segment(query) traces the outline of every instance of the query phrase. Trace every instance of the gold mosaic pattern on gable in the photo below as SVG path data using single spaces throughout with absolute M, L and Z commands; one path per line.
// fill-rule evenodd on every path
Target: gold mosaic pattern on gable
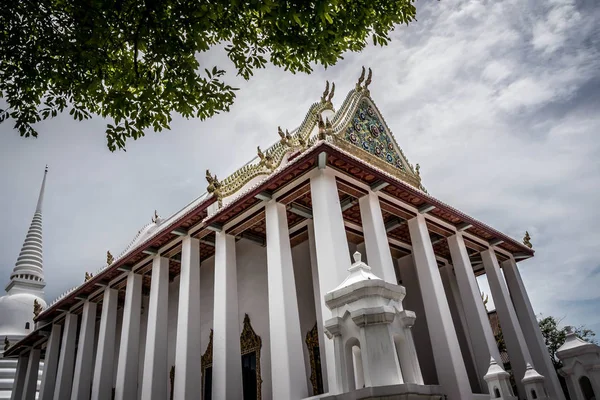
M 257 153 L 259 162 L 245 165 L 226 178 L 221 181 L 207 171 L 208 192 L 220 199 L 230 196 L 236 192 L 253 179 L 262 175 L 268 175 L 280 166 L 286 154 L 290 151 L 296 150 L 302 151 L 310 146 L 314 141 L 309 138 L 313 129 L 317 124 L 321 113 L 326 110 L 334 110 L 331 101 L 335 86 L 329 92 L 327 83 L 324 101 L 312 104 L 306 115 L 304 120 L 298 129 L 292 133 L 287 132 L 282 136 L 283 131 L 278 127 L 278 132 L 281 138 L 278 142 L 265 151 L 258 149 Z

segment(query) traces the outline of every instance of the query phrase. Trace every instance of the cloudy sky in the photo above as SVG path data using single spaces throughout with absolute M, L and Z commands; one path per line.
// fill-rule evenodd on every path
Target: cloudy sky
M 292 129 L 302 121 L 311 103 L 319 100 L 326 78 L 337 83 L 335 102 L 339 105 L 356 80 L 362 64 L 374 70 L 371 93 L 411 163 L 420 163 L 424 184 L 432 195 L 519 240 L 529 230 L 537 256 L 519 265 L 536 312 L 561 318 L 568 324 L 584 324 L 600 333 L 600 255 L 600 207 L 600 27 L 600 11 L 593 0 L 509 1 L 455 1 L 425 2 L 417 1 L 418 23 L 396 29 L 389 47 L 370 47 L 360 54 L 351 54 L 331 69 L 316 68 L 312 75 L 292 75 L 273 67 L 258 71 L 249 83 L 230 75 L 230 82 L 241 88 L 233 110 L 205 122 L 175 118 L 170 132 L 150 133 L 142 140 L 128 143 L 127 152 L 110 153 L 106 147 L 102 119 L 75 123 L 66 115 L 38 125 L 39 139 L 21 139 L 8 122 L 0 125 L 0 283 L 6 285 L 32 217 L 45 164 L 50 166 L 44 208 L 44 256 L 47 301 L 83 280 L 85 271 L 94 271 L 104 265 L 106 250 L 118 255 L 142 226 L 149 222 L 155 209 L 165 218 L 205 191 L 204 173 L 207 168 L 223 177 L 254 157 L 257 144 L 265 147 L 277 139 L 277 126 Z M 220 50 L 199 56 L 206 67 L 230 67 Z

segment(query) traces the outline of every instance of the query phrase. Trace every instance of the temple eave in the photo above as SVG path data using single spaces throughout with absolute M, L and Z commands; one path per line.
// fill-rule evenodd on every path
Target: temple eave
M 309 149 L 295 158 L 284 167 L 265 177 L 260 183 L 240 194 L 210 216 L 207 215 L 207 208 L 218 200 L 215 196 L 206 197 L 199 205 L 168 225 L 160 229 L 150 238 L 133 249 L 88 281 L 42 312 L 37 319 L 53 317 L 59 308 L 67 308 L 79 302 L 76 298 L 96 292 L 98 288 L 97 284 L 105 284 L 121 274 L 120 268 L 137 264 L 149 257 L 144 251 L 149 248 L 160 249 L 162 253 L 169 252 L 169 248 L 162 248 L 181 237 L 176 232 L 182 229 L 192 232 L 192 236 L 200 238 L 208 236 L 208 226 L 223 226 L 237 216 L 261 202 L 257 197 L 262 192 L 276 192 L 291 182 L 297 180 L 317 167 L 316 157 L 324 151 L 327 155 L 327 165 L 369 185 L 382 180 L 389 185 L 381 190 L 386 194 L 401 201 L 411 208 L 418 210 L 423 204 L 429 204 L 435 207 L 430 212 L 448 225 L 444 228 L 449 232 L 462 224 L 472 225 L 464 231 L 473 236 L 481 247 L 488 246 L 491 240 L 500 239 L 504 242 L 496 247 L 522 260 L 533 256 L 534 251 L 524 245 L 451 207 L 420 190 L 413 184 L 405 182 L 404 176 L 398 176 L 379 168 L 374 167 L 355 155 L 327 141 L 319 141 Z

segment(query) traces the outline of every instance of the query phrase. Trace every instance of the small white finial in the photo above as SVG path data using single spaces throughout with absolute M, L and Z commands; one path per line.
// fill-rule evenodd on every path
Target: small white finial
M 490 360 L 490 365 L 497 365 L 497 363 L 494 357 L 492 356 Z
M 353 255 L 353 256 L 355 263 L 360 263 L 361 261 L 362 256 L 360 252 L 356 251 Z
M 573 332 L 573 327 L 571 326 L 567 326 L 566 325 L 565 330 L 567 334 L 572 334 Z
M 531 364 L 529 363 L 527 363 L 526 366 L 526 370 L 532 370 L 533 368 Z

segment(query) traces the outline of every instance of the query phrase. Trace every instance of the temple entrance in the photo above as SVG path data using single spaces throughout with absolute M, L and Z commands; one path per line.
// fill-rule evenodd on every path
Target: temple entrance
M 252 352 L 242 356 L 242 372 L 243 392 L 243 396 L 244 400 L 252 400 L 257 399 L 257 381 L 256 358 L 256 353 Z
M 262 377 L 261 379 L 260 358 L 262 341 L 252 328 L 248 314 L 245 314 L 242 332 L 240 336 L 242 371 L 243 395 L 243 400 L 261 400 L 262 396 L 261 391 Z
M 316 321 L 314 326 L 306 335 L 306 340 L 310 362 L 311 373 L 310 380 L 313 392 L 313 396 L 324 393 L 323 384 L 323 379 L 321 366 L 319 341 Z

